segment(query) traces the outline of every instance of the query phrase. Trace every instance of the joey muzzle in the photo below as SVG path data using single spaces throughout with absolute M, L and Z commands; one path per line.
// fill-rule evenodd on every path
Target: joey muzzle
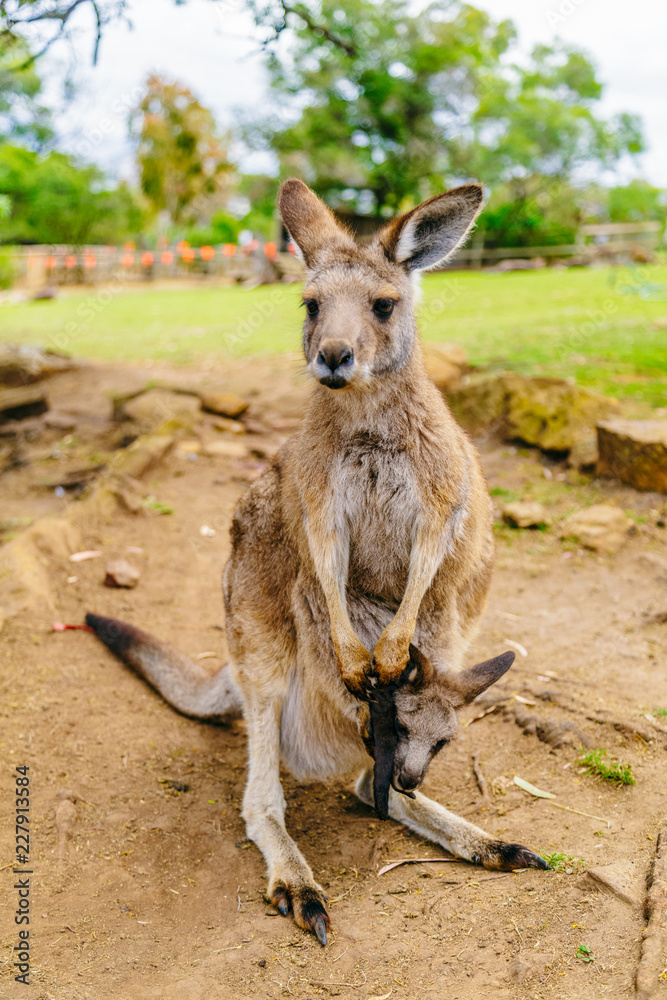
M 377 684 L 369 690 L 367 695 L 370 717 L 369 733 L 365 741 L 368 752 L 374 759 L 374 805 L 380 819 L 388 819 L 389 787 L 411 798 L 415 797 L 413 791 L 422 781 L 430 760 L 439 750 L 435 745 L 424 765 L 413 773 L 404 767 L 399 775 L 395 775 L 397 750 L 400 739 L 397 726 L 396 695 L 404 687 L 411 693 L 426 689 L 435 681 L 435 672 L 431 663 L 414 645 L 410 645 L 408 663 L 398 679 L 382 686 Z M 440 678 L 439 685 L 445 685 L 446 697 L 450 712 L 467 704 L 502 677 L 510 667 L 515 657 L 514 652 L 507 652 L 450 676 L 445 675 Z

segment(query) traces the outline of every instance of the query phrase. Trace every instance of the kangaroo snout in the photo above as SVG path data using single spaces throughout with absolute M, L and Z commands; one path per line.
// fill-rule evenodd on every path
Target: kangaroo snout
M 346 341 L 339 339 L 332 339 L 321 342 L 314 366 L 314 373 L 320 382 L 330 388 L 336 389 L 345 387 L 351 379 L 355 369 L 354 351 L 351 345 Z

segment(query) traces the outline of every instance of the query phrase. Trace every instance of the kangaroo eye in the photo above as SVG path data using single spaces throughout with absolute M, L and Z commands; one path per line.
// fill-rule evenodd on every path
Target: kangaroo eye
M 392 299 L 377 299 L 373 305 L 373 310 L 378 317 L 386 318 L 386 317 L 390 316 L 393 311 L 395 303 Z
M 437 741 L 433 748 L 433 753 L 434 755 L 438 753 L 449 741 L 447 738 Z
M 395 729 L 398 736 L 403 738 L 407 738 L 409 734 L 407 727 L 401 723 L 397 718 L 395 721 Z
M 313 317 L 317 315 L 319 311 L 319 305 L 315 299 L 309 299 L 304 301 L 304 305 L 309 316 Z

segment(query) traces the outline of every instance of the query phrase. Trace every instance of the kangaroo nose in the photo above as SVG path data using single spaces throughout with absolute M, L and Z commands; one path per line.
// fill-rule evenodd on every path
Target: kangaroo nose
M 341 365 L 349 365 L 353 359 L 353 351 L 349 344 L 343 341 L 336 340 L 334 341 L 328 341 L 321 345 L 318 355 L 318 362 L 327 366 L 332 373 Z

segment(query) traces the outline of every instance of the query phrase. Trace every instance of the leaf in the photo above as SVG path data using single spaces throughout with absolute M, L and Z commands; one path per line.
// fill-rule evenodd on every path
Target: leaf
M 522 657 L 527 657 L 528 653 L 525 647 L 519 643 L 513 640 L 504 637 L 503 641 L 514 648 Z
M 518 776 L 514 776 L 513 783 L 533 796 L 540 798 L 551 799 L 556 799 L 555 794 L 541 790 Z
M 86 550 L 84 551 L 77 552 L 69 556 L 70 561 L 76 563 L 82 562 L 94 558 L 96 558 L 102 555 L 101 551 L 97 550 Z
M 386 865 L 377 873 L 378 877 L 388 872 L 394 868 L 404 864 L 415 863 L 450 863 L 459 859 L 449 857 L 447 858 L 437 858 L 429 857 L 427 858 L 404 858 L 391 862 Z

